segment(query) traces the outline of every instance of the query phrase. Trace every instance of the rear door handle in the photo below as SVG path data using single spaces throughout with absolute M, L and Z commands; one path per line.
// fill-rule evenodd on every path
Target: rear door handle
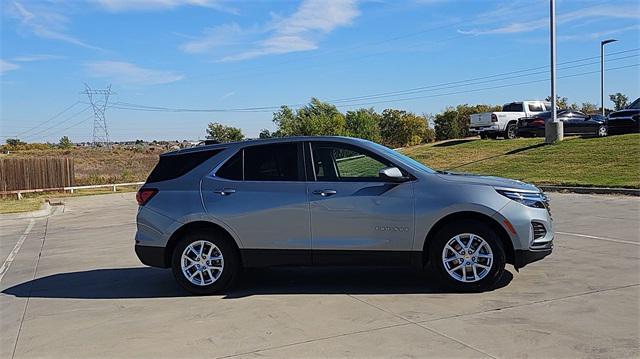
M 213 192 L 222 196 L 226 196 L 231 194 L 236 193 L 236 190 L 232 188 L 223 188 L 225 189 L 215 190 Z
M 319 195 L 323 197 L 326 197 L 331 196 L 337 194 L 337 191 L 329 189 L 324 189 L 326 190 L 317 190 L 313 191 L 313 194 Z

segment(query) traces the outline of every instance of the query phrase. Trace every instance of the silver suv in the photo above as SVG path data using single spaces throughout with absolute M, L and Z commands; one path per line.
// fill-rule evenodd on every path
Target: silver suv
M 203 146 L 161 154 L 159 162 L 137 194 L 139 204 L 135 250 L 143 264 L 171 269 L 178 283 L 193 294 L 208 294 L 221 292 L 237 277 L 243 267 L 341 265 L 411 266 L 425 269 L 442 283 L 457 291 L 478 291 L 490 289 L 501 276 L 507 262 L 517 269 L 551 254 L 553 235 L 547 197 L 536 187 L 516 180 L 439 172 L 384 146 L 364 140 L 344 137 L 292 137 Z

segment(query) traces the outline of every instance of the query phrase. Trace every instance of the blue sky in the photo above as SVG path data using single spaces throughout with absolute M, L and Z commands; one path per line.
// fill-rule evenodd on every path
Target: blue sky
M 304 103 L 314 96 L 324 100 L 355 99 L 336 102 L 343 111 L 358 107 L 401 108 L 420 113 L 435 113 L 450 105 L 465 103 L 499 104 L 515 100 L 544 98 L 550 92 L 545 68 L 549 61 L 548 36 L 548 1 L 526 0 L 495 1 L 455 0 L 359 1 L 353 0 L 245 1 L 201 0 L 10 0 L 2 1 L 0 70 L 1 94 L 0 131 L 3 139 L 17 134 L 26 141 L 55 141 L 66 134 L 74 141 L 91 141 L 93 123 L 83 94 L 85 83 L 94 88 L 111 87 L 116 92 L 106 113 L 112 139 L 203 139 L 206 123 L 214 121 L 241 127 L 247 136 L 255 136 L 263 128 L 273 129 L 271 107 Z M 599 102 L 599 74 L 590 72 L 598 71 L 599 41 L 608 37 L 620 40 L 607 46 L 609 56 L 606 93 L 622 92 L 635 99 L 640 94 L 640 4 L 637 0 L 623 1 L 557 0 L 558 57 L 560 77 L 557 92 L 572 102 Z M 213 112 L 139 111 L 126 104 L 177 109 L 237 109 L 267 107 L 256 112 Z M 457 82 L 500 74 L 504 75 L 466 82 Z M 388 94 L 413 88 L 418 90 Z

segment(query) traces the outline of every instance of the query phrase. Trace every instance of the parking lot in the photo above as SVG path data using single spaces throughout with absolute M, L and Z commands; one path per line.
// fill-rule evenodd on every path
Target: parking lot
M 1 280 L 1 356 L 8 357 L 409 357 L 640 357 L 640 202 L 639 198 L 564 194 L 550 194 L 557 234 L 554 254 L 542 261 L 529 265 L 518 273 L 510 265 L 498 289 L 473 295 L 443 292 L 418 273 L 402 269 L 274 269 L 249 271 L 226 296 L 190 297 L 176 285 L 169 271 L 141 266 L 133 251 L 136 206 L 133 193 L 71 198 L 51 216 L 43 218 L 0 218 L 0 248 L 5 265 L 11 265 Z

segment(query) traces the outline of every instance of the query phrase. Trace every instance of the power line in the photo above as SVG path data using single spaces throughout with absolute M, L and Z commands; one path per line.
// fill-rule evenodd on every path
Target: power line
M 335 103 L 343 103 L 369 99 L 388 97 L 412 94 L 421 92 L 436 91 L 451 88 L 474 85 L 485 83 L 491 81 L 484 81 L 478 82 L 477 80 L 503 81 L 509 79 L 545 73 L 547 71 L 542 71 L 526 74 L 522 74 L 530 71 L 549 68 L 547 66 L 539 66 L 530 68 L 468 79 L 455 81 L 433 85 L 419 87 L 403 90 L 379 93 L 347 98 L 329 100 L 326 102 Z M 274 106 L 253 107 L 222 109 L 203 109 L 181 108 L 173 108 L 161 106 L 154 106 L 142 105 L 124 102 L 115 102 L 112 107 L 116 109 L 140 111 L 159 112 L 202 112 L 207 113 L 214 112 L 268 112 L 280 109 L 282 105 Z M 587 61 L 598 57 L 598 56 L 572 60 L 560 63 L 561 64 L 569 64 Z M 595 64 L 596 62 L 581 64 L 564 67 L 563 70 Z M 640 48 L 625 50 L 612 53 L 611 55 L 627 53 L 640 50 Z M 630 55 L 617 58 L 609 59 L 613 61 L 634 57 L 639 55 Z M 500 77 L 513 74 L 520 74 L 522 75 L 513 76 L 500 79 Z M 306 104 L 291 104 L 290 107 L 296 107 L 303 106 Z M 354 106 L 353 104 L 338 105 L 338 107 Z M 394 100 L 387 100 L 378 103 L 396 101 Z
M 67 107 L 63 110 L 54 115 L 48 119 L 37 125 L 27 130 L 17 134 L 15 137 L 16 137 L 20 136 L 49 122 L 57 118 L 64 113 L 68 111 L 75 106 L 81 102 L 77 101 Z
M 24 137 L 27 138 L 33 138 L 50 130 L 59 126 L 60 125 L 69 121 L 83 113 L 87 111 L 90 107 L 91 106 L 86 106 L 85 108 L 79 111 L 64 119 L 64 120 L 57 123 L 44 129 L 37 131 L 26 136 Z M 38 128 L 33 128 L 36 129 Z

